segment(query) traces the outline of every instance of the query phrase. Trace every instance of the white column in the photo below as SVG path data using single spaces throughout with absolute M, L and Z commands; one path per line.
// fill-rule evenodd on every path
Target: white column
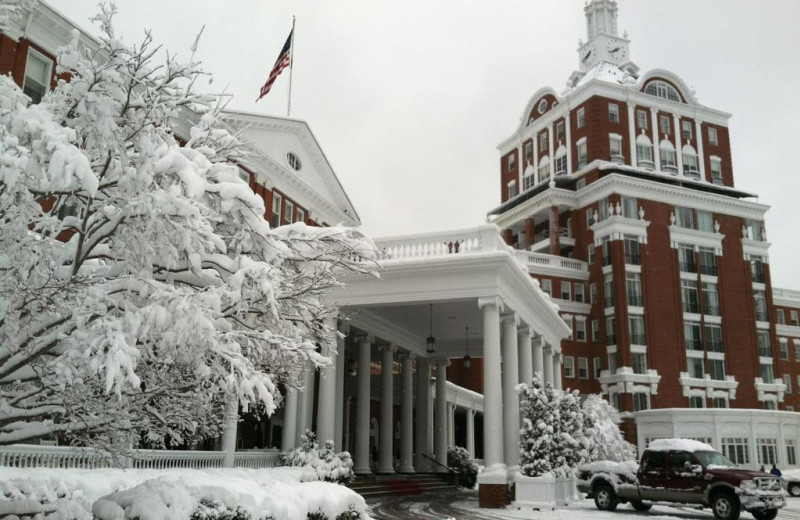
M 304 435 L 307 429 L 311 429 L 312 426 L 313 414 L 314 382 L 315 370 L 315 366 L 312 361 L 308 360 L 305 363 L 305 369 L 303 373 L 304 382 L 302 391 L 298 395 L 297 430 L 298 435 Z
M 224 411 L 224 419 L 222 437 L 222 449 L 225 453 L 223 461 L 223 468 L 234 468 L 237 435 L 238 419 L 238 398 L 235 396 L 226 396 Z
M 397 348 L 393 345 L 386 345 L 381 348 L 382 359 L 381 366 L 381 386 L 379 448 L 379 462 L 378 471 L 385 474 L 390 473 L 394 473 L 393 460 L 393 439 L 394 435 L 393 406 L 393 355 Z
M 500 314 L 502 303 L 498 297 L 479 298 L 478 303 L 483 312 L 483 345 L 484 413 L 483 419 L 484 429 L 484 460 L 486 468 L 504 464 L 503 449 L 502 397 L 501 376 L 502 370 L 500 344 Z
M 475 458 L 475 442 L 474 433 L 475 409 L 468 409 L 466 416 L 466 437 L 467 449 L 471 457 Z
M 447 414 L 448 448 L 451 448 L 455 446 L 455 437 L 454 432 L 455 424 L 455 408 L 456 408 L 454 403 L 447 403 Z
M 374 337 L 365 335 L 359 339 L 358 385 L 356 420 L 356 454 L 354 471 L 359 474 L 371 474 L 370 463 L 369 443 L 370 431 L 370 361 L 371 347 Z
M 282 435 L 282 450 L 287 451 L 296 447 L 298 438 L 297 431 L 298 399 L 298 393 L 297 389 L 293 387 L 289 387 L 286 392 L 284 408 L 284 423 Z
M 553 377 L 553 358 L 552 349 L 549 345 L 544 348 L 543 373 L 543 385 L 548 384 L 546 383 L 554 384 Z
M 555 152 L 554 137 L 555 126 L 552 123 L 548 126 L 549 148 L 548 152 L 551 171 L 551 180 L 554 178 L 555 174 L 554 156 Z
M 655 108 L 651 108 L 651 129 L 653 145 L 654 163 L 656 171 L 661 171 L 659 139 L 658 122 L 658 112 Z
M 447 421 L 448 414 L 446 398 L 446 368 L 449 361 L 445 358 L 436 359 L 436 382 L 434 435 L 435 457 L 436 461 L 441 465 L 446 466 L 447 462 Z M 438 465 L 434 470 L 436 472 L 442 472 L 447 470 Z
M 679 175 L 683 175 L 682 145 L 682 128 L 681 128 L 679 116 L 675 113 L 674 118 L 675 138 L 676 154 L 677 164 Z
M 519 351 L 519 382 L 530 385 L 533 377 L 532 344 L 530 330 L 526 325 L 518 329 L 518 339 L 517 339 Z
M 544 339 L 542 335 L 533 340 L 532 344 L 533 356 L 533 373 L 538 376 L 541 382 L 544 383 L 544 360 L 543 362 Z
M 567 152 L 567 174 L 571 174 L 573 172 L 572 163 L 572 152 L 571 121 L 569 106 L 566 112 L 565 123 L 565 136 L 566 140 L 565 144 Z
M 518 319 L 515 313 L 503 317 L 502 356 L 503 371 L 502 375 L 503 397 L 504 457 L 506 465 L 510 467 L 518 465 L 519 461 L 519 432 L 520 428 L 519 417 L 519 396 L 516 389 L 519 377 L 517 331 Z
M 345 451 L 352 452 L 352 449 L 350 443 L 350 429 L 351 421 L 350 421 L 352 401 L 353 397 L 352 396 L 348 396 L 345 401 L 344 409 L 343 432 L 343 439 L 342 446 Z
M 698 145 L 697 151 L 698 155 L 698 160 L 699 172 L 702 180 L 705 181 L 707 180 L 705 176 L 705 163 L 704 148 L 702 130 L 701 122 L 695 115 L 696 135 L 696 141 Z
M 404 353 L 402 357 L 402 388 L 401 411 L 400 465 L 400 472 L 405 473 L 414 473 L 413 458 L 413 365 L 414 355 L 410 353 Z
M 346 364 L 346 344 L 345 346 L 346 337 L 349 333 L 349 326 L 343 325 L 339 329 L 343 336 L 337 336 L 336 378 L 336 407 L 334 425 L 334 440 L 337 450 L 343 449 L 345 442 L 343 438 L 344 423 L 349 421 L 349 414 L 345 415 L 344 395 Z
M 431 408 L 431 399 L 430 384 L 431 380 L 430 371 L 430 361 L 426 358 L 417 358 L 417 365 L 416 436 L 415 434 L 416 446 L 416 468 L 420 471 L 426 471 L 429 467 L 429 462 L 423 455 L 431 455 L 429 412 Z
M 562 389 L 561 353 L 553 353 L 553 385 L 555 389 Z
M 338 332 L 336 320 L 326 320 L 326 327 L 330 334 L 328 342 L 323 348 L 323 354 L 332 361 L 321 370 L 320 377 L 317 417 L 317 439 L 322 447 L 327 440 L 335 441 L 335 413 L 337 405 L 336 399 L 337 367 L 337 342 Z
M 630 154 L 629 164 L 635 166 L 637 165 L 636 146 L 636 125 L 634 105 L 630 102 L 627 103 L 628 113 Z

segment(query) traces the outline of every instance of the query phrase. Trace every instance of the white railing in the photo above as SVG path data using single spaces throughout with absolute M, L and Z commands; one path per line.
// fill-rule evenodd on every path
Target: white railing
M 66 446 L 18 445 L 0 446 L 0 466 L 23 467 L 83 468 L 87 469 L 120 466 L 142 469 L 155 469 L 188 468 L 194 469 L 223 467 L 224 452 L 216 451 L 147 450 L 143 449 L 132 450 L 130 454 L 115 459 L 104 453 L 88 448 L 78 448 Z M 258 469 L 278 466 L 281 451 L 275 450 L 236 452 L 233 466 Z
M 575 271 L 579 271 L 583 273 L 588 272 L 588 267 L 587 263 L 579 260 L 570 259 L 557 256 L 518 250 L 515 252 L 518 259 L 529 268 L 544 267 L 549 267 Z
M 440 232 L 376 239 L 375 243 L 377 247 L 379 261 L 405 260 L 435 257 L 441 257 L 454 254 L 495 251 L 504 250 L 508 247 L 503 241 L 495 225 L 484 225 L 478 227 L 461 230 Z

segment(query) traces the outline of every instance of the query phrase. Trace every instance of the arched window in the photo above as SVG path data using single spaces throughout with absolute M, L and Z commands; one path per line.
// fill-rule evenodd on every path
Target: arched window
M 677 174 L 677 155 L 674 146 L 670 141 L 665 139 L 659 145 L 660 162 L 662 171 Z
M 649 83 L 645 89 L 645 93 L 650 95 L 677 102 L 681 102 L 680 96 L 677 90 L 671 85 L 663 81 L 657 80 Z
M 654 169 L 654 161 L 653 148 L 650 139 L 645 134 L 641 134 L 636 138 L 637 162 L 638 166 L 650 169 Z
M 529 164 L 526 168 L 524 172 L 523 181 L 523 190 L 527 190 L 535 185 L 535 171 L 533 165 Z
M 544 157 L 540 162 L 539 166 L 538 171 L 539 182 L 542 182 L 550 178 L 550 162 L 548 157 Z
M 562 175 L 566 175 L 567 171 L 567 156 L 566 147 L 562 145 L 558 147 L 555 156 L 555 168 L 554 168 L 556 176 Z
M 696 150 L 689 144 L 683 146 L 682 151 L 683 170 L 683 174 L 690 177 L 699 178 L 698 157 Z

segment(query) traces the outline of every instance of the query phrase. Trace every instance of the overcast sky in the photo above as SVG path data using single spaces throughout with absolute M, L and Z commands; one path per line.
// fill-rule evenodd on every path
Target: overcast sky
M 406 0 L 402 1 L 346 0 L 118 0 L 117 33 L 129 42 L 139 41 L 144 28 L 151 28 L 156 41 L 185 58 L 200 27 L 206 25 L 197 55 L 215 78 L 212 87 L 235 95 L 230 108 L 285 117 L 289 73 L 286 69 L 266 99 L 253 103 L 291 28 L 292 14 L 297 17 L 291 116 L 308 121 L 362 219 L 364 232 L 373 237 L 468 227 L 480 224 L 500 200 L 497 144 L 512 133 L 530 96 L 543 85 L 562 90 L 570 73 L 578 68 L 577 41 L 585 38 L 584 0 Z M 701 104 L 729 112 L 736 187 L 759 195 L 758 201 L 772 206 L 766 217 L 773 285 L 800 290 L 798 225 L 800 221 L 800 161 L 794 155 L 800 147 L 800 2 L 793 0 L 619 0 L 619 28 L 630 33 L 632 59 L 644 71 L 666 67 L 695 89 Z M 96 12 L 97 0 L 48 0 L 55 7 L 95 35 L 96 27 L 87 20 Z

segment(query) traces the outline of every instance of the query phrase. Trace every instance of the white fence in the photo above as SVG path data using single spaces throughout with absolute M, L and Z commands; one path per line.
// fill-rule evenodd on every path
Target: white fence
M 78 448 L 63 446 L 18 445 L 0 446 L 0 466 L 23 467 L 76 468 L 100 468 L 117 466 L 144 469 L 195 468 L 222 468 L 225 452 L 215 451 L 143 450 L 133 450 L 127 455 L 115 459 L 104 453 L 88 448 Z M 258 469 L 278 466 L 281 451 L 275 450 L 236 452 L 233 466 Z
M 378 257 L 379 261 L 406 260 L 433 257 L 439 257 L 461 253 L 471 253 L 504 250 L 508 248 L 501 237 L 496 226 L 492 225 L 483 225 L 477 227 L 460 230 L 419 234 L 405 236 L 376 239 L 375 243 L 378 250 Z

